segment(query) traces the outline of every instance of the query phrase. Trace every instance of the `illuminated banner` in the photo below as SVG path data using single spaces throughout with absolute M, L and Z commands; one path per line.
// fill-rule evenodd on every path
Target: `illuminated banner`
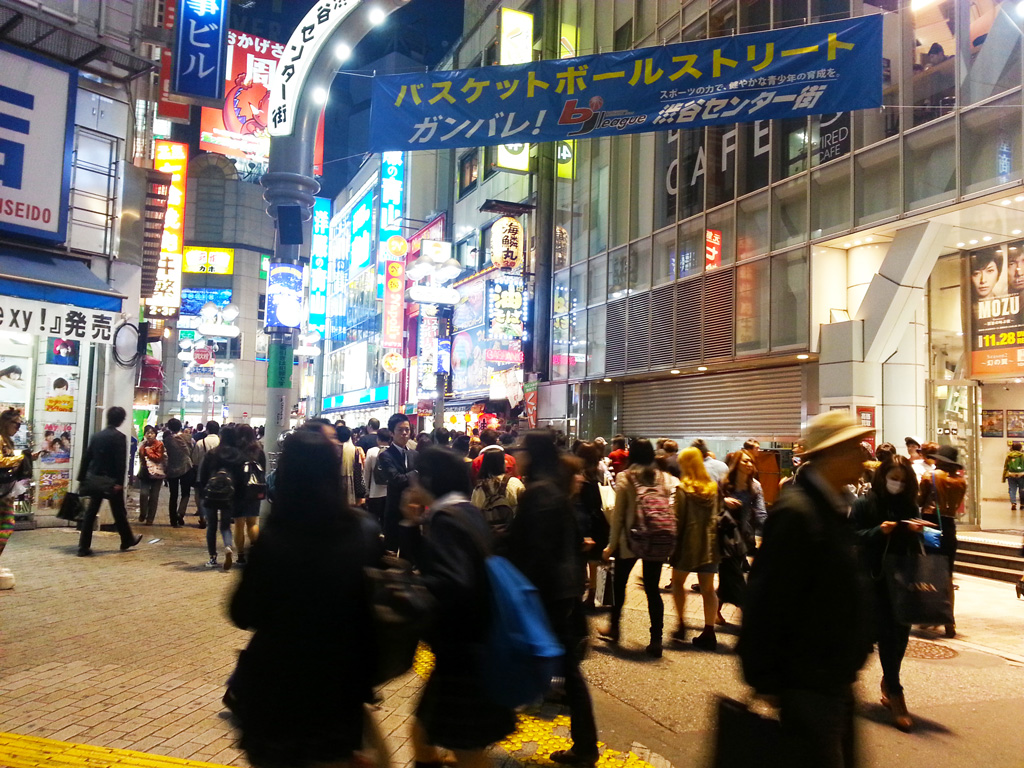
M 354 275 L 370 265 L 372 260 L 372 231 L 373 209 L 373 192 L 371 188 L 353 208 L 351 214 L 350 254 L 351 258 L 350 275 Z
M 1021 299 L 1024 292 L 1024 240 L 1016 240 L 1003 245 L 972 252 L 969 256 L 972 331 L 971 336 L 971 376 L 985 375 L 1016 376 L 1024 375 L 1024 313 Z
M 326 336 L 329 252 L 331 205 L 330 198 L 316 198 L 313 213 L 313 220 L 310 261 L 308 309 L 308 329 L 318 331 L 322 336 Z
M 270 80 L 285 50 L 285 46 L 262 37 L 229 30 L 227 37 L 227 66 L 225 74 L 223 107 L 219 109 L 203 107 L 201 111 L 200 149 L 266 165 L 269 158 L 270 134 L 268 130 L 268 112 Z M 314 174 L 322 174 L 324 135 L 323 113 L 318 123 L 314 155 Z
M 213 249 L 186 247 L 183 254 L 184 262 L 184 273 L 233 275 L 234 249 Z
M 384 298 L 381 346 L 385 348 L 394 348 L 401 349 L 403 345 L 404 320 L 405 314 L 404 308 L 405 268 L 404 261 L 387 261 L 386 266 L 386 277 L 384 287 Z
M 77 82 L 76 70 L 61 67 L 27 53 L 0 48 L 0 180 L 0 230 L 60 242 L 65 241 L 66 233 Z
M 527 306 L 522 277 L 510 275 L 501 275 L 488 279 L 486 320 L 487 336 L 488 340 L 503 340 L 522 339 L 524 335 L 524 324 Z
M 167 319 L 177 317 L 181 303 L 182 260 L 185 202 L 188 156 L 188 148 L 186 144 L 157 139 L 155 143 L 155 170 L 170 174 L 172 179 L 168 192 L 168 199 L 155 286 L 152 296 L 146 299 L 146 317 Z
M 300 265 L 289 263 L 270 263 L 267 281 L 265 327 L 267 331 L 283 331 L 299 329 L 302 321 L 303 271 Z
M 171 90 L 184 95 L 215 99 L 222 98 L 226 67 L 229 0 L 179 0 L 176 20 L 177 32 Z
M 403 215 L 404 191 L 404 154 L 400 152 L 385 152 L 381 159 L 381 170 L 378 233 L 378 298 L 384 298 L 384 285 L 386 278 L 386 265 L 392 260 L 401 260 L 404 265 L 408 247 L 407 243 L 401 253 L 394 252 L 395 243 L 405 242 L 402 234 L 401 219 Z
M 448 148 L 573 139 L 797 117 L 879 107 L 882 99 L 882 18 L 877 15 L 735 36 L 528 64 L 374 77 L 370 134 L 372 151 Z
M 190 105 L 170 100 L 171 87 L 173 52 L 169 45 L 161 48 L 161 63 L 159 79 L 159 93 L 157 107 L 157 117 L 181 123 L 188 123 L 190 118 Z M 175 27 L 177 8 L 177 0 L 164 0 L 163 28 L 168 34 L 166 39 L 172 39 Z
M 705 234 L 706 247 L 705 251 L 706 263 L 706 269 L 710 270 L 715 269 L 721 266 L 722 240 L 722 231 L 714 229 L 706 229 Z
M 500 16 L 500 41 L 499 64 L 508 65 L 528 63 L 533 60 L 533 14 L 503 7 Z M 498 146 L 495 166 L 504 170 L 523 172 L 529 171 L 530 144 L 524 143 Z

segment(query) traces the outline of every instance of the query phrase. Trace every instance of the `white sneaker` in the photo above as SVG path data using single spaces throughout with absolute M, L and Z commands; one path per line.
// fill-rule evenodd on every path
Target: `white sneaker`
M 15 578 L 12 572 L 8 569 L 0 569 L 0 590 L 9 590 L 15 588 Z
M 228 572 L 231 569 L 233 561 L 233 551 L 231 547 L 227 547 L 225 551 L 223 569 Z

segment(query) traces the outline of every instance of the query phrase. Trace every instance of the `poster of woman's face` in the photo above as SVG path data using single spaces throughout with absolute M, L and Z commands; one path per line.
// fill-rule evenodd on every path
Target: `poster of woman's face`
M 58 337 L 49 337 L 47 349 L 47 364 L 71 366 L 79 366 L 80 343 L 79 340 L 65 339 Z
M 27 403 L 27 380 L 31 372 L 31 359 L 8 356 L 0 356 L 0 401 L 11 403 L 22 404 Z

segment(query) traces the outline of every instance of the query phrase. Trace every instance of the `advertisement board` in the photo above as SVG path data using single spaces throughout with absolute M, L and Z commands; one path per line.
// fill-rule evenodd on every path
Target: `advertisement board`
M 3 86 L 0 90 L 0 225 L 0 231 L 58 242 L 66 240 L 67 211 L 70 183 L 74 112 L 77 95 L 77 76 L 73 69 L 61 67 L 28 53 L 0 46 L 0 69 Z
M 381 340 L 382 347 L 387 348 L 399 349 L 403 347 L 405 283 L 406 283 L 404 261 L 387 261 L 386 270 Z
M 210 99 L 222 98 L 227 55 L 226 44 L 228 25 L 229 0 L 179 0 L 177 8 L 175 51 L 171 86 L 173 91 L 184 95 Z
M 158 80 L 159 90 L 157 106 L 157 117 L 181 123 L 188 123 L 190 119 L 190 105 L 171 100 L 171 86 L 173 63 L 173 52 L 171 45 L 161 47 L 160 72 Z M 177 6 L 177 0 L 163 0 L 163 20 L 162 29 L 168 34 L 166 39 L 171 40 L 176 26 Z
M 372 264 L 373 258 L 372 244 L 373 212 L 373 190 L 369 189 L 351 210 L 350 227 L 350 250 L 351 258 L 349 274 L 354 275 Z
M 185 247 L 183 253 L 183 272 L 193 274 L 209 274 L 232 275 L 234 263 L 234 249 L 229 248 L 223 249 L 212 249 L 192 247 Z
M 503 7 L 500 13 L 499 54 L 499 64 L 504 65 L 529 63 L 533 60 L 533 38 L 534 24 L 533 14 Z M 529 143 L 516 143 L 507 145 L 500 145 L 497 149 L 495 166 L 504 170 L 525 173 L 529 171 L 530 147 Z
M 155 286 L 152 296 L 146 299 L 146 317 L 167 319 L 176 317 L 181 303 L 182 262 L 186 184 L 187 180 L 188 148 L 186 144 L 158 139 L 155 143 L 155 170 L 170 174 L 172 178 L 169 190 Z
M 968 254 L 970 316 L 972 324 L 970 355 L 972 376 L 1024 376 L 1024 312 L 1022 308 L 1022 295 L 1024 291 L 1024 240 L 1016 240 L 1003 245 L 978 250 Z
M 310 257 L 309 288 L 307 323 L 310 330 L 316 330 L 322 336 L 326 335 L 327 312 L 328 274 L 330 255 L 330 236 L 331 200 L 326 198 L 316 198 L 314 205 Z
M 265 328 L 269 331 L 283 331 L 299 329 L 303 319 L 303 270 L 300 265 L 291 263 L 279 263 L 271 262 L 268 272 L 266 297 Z
M 270 79 L 285 50 L 285 46 L 262 37 L 229 29 L 227 37 L 227 66 L 225 72 L 223 106 L 219 109 L 204 106 L 201 111 L 200 149 L 266 165 L 269 158 L 270 135 L 268 129 Z M 314 148 L 314 174 L 322 174 L 324 138 L 324 118 L 321 112 Z
M 778 119 L 788 119 L 882 106 L 882 16 L 873 14 L 861 17 L 730 36 L 561 59 L 461 70 L 441 70 L 374 77 L 372 85 L 370 148 L 372 152 L 506 145 L 518 142 L 546 142 Z
M 486 316 L 487 338 L 491 340 L 508 340 L 525 338 L 524 325 L 527 315 L 527 302 L 523 279 L 520 275 L 506 275 L 490 277 L 487 284 L 486 305 Z

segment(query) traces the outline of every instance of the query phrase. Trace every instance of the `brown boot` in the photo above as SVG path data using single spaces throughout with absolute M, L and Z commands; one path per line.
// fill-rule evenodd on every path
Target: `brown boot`
M 886 687 L 885 679 L 883 677 L 880 684 L 881 694 L 881 705 L 889 709 L 890 705 L 890 699 Z
M 902 692 L 889 694 L 889 707 L 893 717 L 894 725 L 901 731 L 907 733 L 912 730 L 913 722 L 908 712 L 905 701 L 904 694 Z

